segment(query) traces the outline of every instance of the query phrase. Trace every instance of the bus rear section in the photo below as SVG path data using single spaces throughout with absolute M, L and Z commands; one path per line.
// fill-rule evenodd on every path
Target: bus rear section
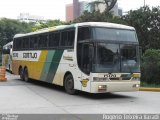
M 3 46 L 2 55 L 2 65 L 5 66 L 8 71 L 12 72 L 12 50 L 13 42 L 14 41 L 10 42 Z

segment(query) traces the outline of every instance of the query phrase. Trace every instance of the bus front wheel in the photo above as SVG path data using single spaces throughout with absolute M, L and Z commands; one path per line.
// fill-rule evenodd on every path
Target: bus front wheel
M 72 95 L 76 93 L 76 90 L 74 88 L 74 80 L 72 75 L 70 74 L 68 74 L 65 78 L 64 84 L 65 90 L 67 93 Z

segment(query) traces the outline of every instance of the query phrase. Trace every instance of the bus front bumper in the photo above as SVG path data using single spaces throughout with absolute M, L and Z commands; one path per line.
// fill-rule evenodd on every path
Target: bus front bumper
M 135 91 L 139 91 L 140 83 L 140 81 L 127 81 L 119 82 L 115 81 L 117 82 L 113 81 L 115 82 L 91 82 L 91 91 L 89 92 L 94 93 L 99 93 L 114 92 L 124 92 Z

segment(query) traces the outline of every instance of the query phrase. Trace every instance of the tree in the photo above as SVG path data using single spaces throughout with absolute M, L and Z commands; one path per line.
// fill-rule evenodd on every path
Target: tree
M 14 35 L 18 33 L 23 33 L 30 32 L 33 25 L 34 24 L 29 23 L 19 22 L 20 21 L 9 19 L 4 18 L 0 19 L 0 49 L 1 49 L 3 45 L 13 40 Z
M 142 75 L 142 82 L 152 84 L 160 84 L 160 75 L 159 77 L 160 69 L 160 49 L 158 50 L 152 49 L 148 49 L 148 51 L 147 49 L 142 57 L 141 71 Z
M 82 15 L 73 21 L 73 23 L 86 22 L 109 22 L 123 24 L 127 24 L 127 22 L 120 17 L 116 16 L 114 16 L 110 13 L 103 12 L 101 13 L 100 11 L 96 11 L 90 12 L 86 11 L 82 14 L 84 15 Z
M 155 49 L 159 49 L 160 47 L 160 8 L 158 7 L 154 7 L 151 9 L 147 6 L 145 7 L 141 7 L 140 9 L 132 11 L 132 10 L 125 16 L 123 18 L 127 23 L 129 25 L 135 27 L 135 29 L 136 29 L 140 44 L 142 46 L 143 52 L 148 49 L 150 48 Z
M 89 5 L 94 6 L 95 9 L 95 7 L 98 8 L 98 5 L 101 4 L 105 4 L 106 8 L 105 12 L 106 10 L 106 14 L 107 13 L 114 7 L 117 2 L 117 0 L 96 0 L 94 1 L 89 3 L 88 6 L 91 6 Z
M 108 12 L 114 7 L 117 2 L 117 0 L 104 0 L 104 1 L 106 5 L 106 11 Z
M 45 28 L 56 26 L 60 25 L 64 25 L 66 23 L 59 20 L 51 20 L 46 23 L 40 23 L 42 22 L 38 23 L 39 24 L 32 27 L 32 31 L 34 31 Z

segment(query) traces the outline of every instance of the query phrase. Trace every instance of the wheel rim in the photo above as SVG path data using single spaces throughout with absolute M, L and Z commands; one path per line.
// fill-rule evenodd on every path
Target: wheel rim
M 67 79 L 66 87 L 70 90 L 74 89 L 73 88 L 73 81 L 70 77 L 69 79 Z

